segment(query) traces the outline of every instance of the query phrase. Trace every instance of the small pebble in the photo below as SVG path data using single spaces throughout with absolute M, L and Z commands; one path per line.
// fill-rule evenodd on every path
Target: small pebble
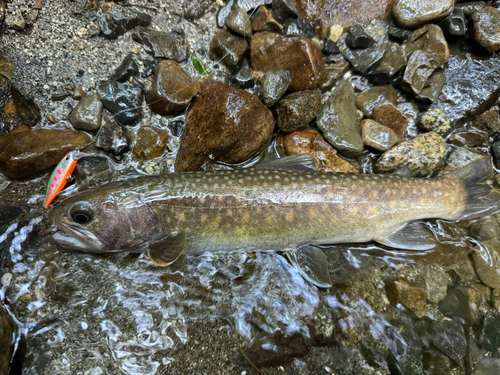
M 13 274 L 9 273 L 5 273 L 0 280 L 1 284 L 4 286 L 10 286 L 11 280 L 12 282 Z
M 442 110 L 437 108 L 435 109 L 430 109 L 423 114 L 420 120 L 420 126 L 423 130 L 435 132 L 439 134 L 443 134 L 447 132 L 450 128 L 450 121 Z

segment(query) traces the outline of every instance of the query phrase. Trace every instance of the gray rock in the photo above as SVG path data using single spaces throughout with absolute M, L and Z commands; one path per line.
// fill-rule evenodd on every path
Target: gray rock
M 231 82 L 235 87 L 243 89 L 253 87 L 255 84 L 253 75 L 250 67 L 247 60 L 243 60 L 241 65 L 237 72 L 234 73 L 231 77 Z
M 249 47 L 248 43 L 245 39 L 235 35 L 224 29 L 222 30 L 214 36 L 210 44 L 210 56 L 213 60 L 220 61 L 229 66 L 236 66 L 243 58 Z
M 500 227 L 496 219 L 492 216 L 485 216 L 472 223 L 469 229 L 469 235 L 479 241 L 485 241 L 490 239 L 497 238 L 500 234 Z
M 499 374 L 500 372 L 500 359 L 498 358 L 486 357 L 481 357 L 478 362 L 474 369 L 474 371 L 471 375 L 488 375 Z
M 441 28 L 445 34 L 449 35 L 458 36 L 464 36 L 467 30 L 466 19 L 463 10 L 455 8 L 451 14 L 449 15 L 442 21 L 438 24 Z
M 287 90 L 292 80 L 290 72 L 287 70 L 271 70 L 265 73 L 261 81 L 261 88 L 259 94 L 261 99 L 267 107 L 271 107 L 275 105 Z
M 427 103 L 431 103 L 435 101 L 442 90 L 445 84 L 446 80 L 446 76 L 440 71 L 435 70 L 427 80 L 423 87 L 421 91 L 417 96 L 418 99 L 422 101 Z
M 356 111 L 354 90 L 349 81 L 340 81 L 330 97 L 324 104 L 317 117 L 317 125 L 329 143 L 333 146 L 343 155 L 347 157 L 353 157 L 362 153 L 363 149 L 363 143 L 361 138 L 359 120 Z
M 436 108 L 434 109 L 429 109 L 421 116 L 420 121 L 420 126 L 423 130 L 435 132 L 439 134 L 443 134 L 447 132 L 450 128 L 450 122 L 449 120 L 441 109 Z
M 500 165 L 500 141 L 499 141 L 492 143 L 491 149 L 495 164 L 495 166 L 499 167 Z
M 131 84 L 112 81 L 101 81 L 98 86 L 98 93 L 102 103 L 106 109 L 112 113 L 115 117 L 116 121 L 122 125 L 132 125 L 138 122 L 142 116 L 143 93 L 141 88 Z
M 355 70 L 363 74 L 366 74 L 374 70 L 378 65 L 382 59 L 385 53 L 385 48 L 382 46 L 356 50 L 351 49 L 346 46 L 344 48 L 340 47 L 341 52 L 344 57 L 349 61 Z M 342 44 L 338 43 L 339 46 Z
M 151 16 L 137 11 L 132 8 L 117 6 L 112 6 L 109 10 L 100 16 L 97 22 L 102 34 L 109 39 L 114 39 L 124 34 L 128 31 L 138 26 L 148 26 L 151 22 Z
M 225 25 L 225 19 L 227 16 L 231 11 L 233 6 L 234 0 L 229 0 L 224 6 L 219 8 L 216 18 L 217 18 L 217 26 L 222 29 Z
M 373 38 L 367 34 L 365 30 L 360 25 L 357 25 L 349 27 L 347 35 L 345 42 L 346 42 L 347 46 L 353 49 L 360 48 L 367 48 L 372 46 L 375 42 Z
M 488 51 L 491 52 L 497 51 L 500 47 L 500 10 L 494 7 L 488 6 L 474 13 L 471 18 L 473 23 L 474 37 L 477 42 Z
M 447 375 L 453 373 L 451 361 L 446 355 L 437 350 L 426 348 L 423 354 L 423 358 L 424 372 L 425 375 Z
M 415 280 L 415 284 L 423 288 L 425 292 L 428 301 L 436 304 L 443 300 L 446 295 L 448 286 L 451 282 L 451 278 L 443 269 L 440 265 L 435 264 L 431 264 L 425 266 L 420 269 L 418 274 Z
M 91 188 L 103 185 L 107 183 L 111 182 L 113 176 L 108 158 L 99 156 L 100 157 L 86 157 L 79 160 L 76 166 L 74 174 L 78 187 L 81 191 Z
M 500 312 L 493 309 L 489 309 L 484 319 L 479 339 L 479 344 L 486 350 L 491 352 L 495 352 L 500 346 Z
M 126 129 L 118 123 L 115 119 L 109 112 L 105 111 L 103 114 L 103 123 L 97 135 L 96 143 L 96 147 L 112 153 L 119 159 L 124 152 L 128 150 L 130 141 L 128 133 Z
M 500 243 L 496 237 L 481 242 L 475 247 L 472 256 L 474 263 L 474 267 L 479 278 L 483 283 L 492 288 L 500 288 Z M 492 236 L 492 233 L 487 234 Z M 487 228 L 483 231 L 486 232 Z
M 432 325 L 432 344 L 437 348 L 444 353 L 456 363 L 462 364 L 467 351 L 468 345 L 461 325 L 453 321 L 434 321 Z
M 277 123 L 281 130 L 285 132 L 293 132 L 301 128 L 306 127 L 313 121 L 321 108 L 321 104 L 322 94 L 317 90 L 304 91 L 293 93 L 282 98 L 276 106 L 276 111 L 278 116 Z
M 137 42 L 140 43 L 147 52 L 156 58 L 169 59 L 179 62 L 186 60 L 187 56 L 187 47 L 184 34 L 182 30 L 170 33 L 139 27 L 132 34 L 133 39 Z
M 455 10 L 461 10 L 464 14 L 465 17 L 470 17 L 473 13 L 486 7 L 490 5 L 484 1 L 471 1 L 469 2 L 457 3 L 455 6 Z
M 240 8 L 233 10 L 229 13 L 225 19 L 225 24 L 227 28 L 240 35 L 246 38 L 251 38 L 252 34 L 252 29 L 250 19 L 246 11 Z
M 238 8 L 242 9 L 246 12 L 248 12 L 253 9 L 263 6 L 271 4 L 272 0 L 234 0 L 234 3 L 232 7 L 233 10 Z
M 137 64 L 134 60 L 131 53 L 126 56 L 124 60 L 116 70 L 110 78 L 110 80 L 121 82 L 125 82 L 129 80 L 130 77 L 139 75 L 139 68 Z
M 458 324 L 470 326 L 475 323 L 478 317 L 481 297 L 481 294 L 475 290 L 475 289 L 460 285 L 454 285 L 453 287 L 449 288 L 446 296 L 439 304 L 439 309 L 441 313 L 457 322 Z
M 384 42 L 385 53 L 378 66 L 376 67 L 375 72 L 386 72 L 389 77 L 394 75 L 406 66 L 407 62 L 407 58 L 406 53 L 404 47 L 398 44 L 393 42 Z
M 78 104 L 72 112 L 70 120 L 71 123 L 75 129 L 80 129 L 88 131 L 94 131 L 98 130 L 101 126 L 102 114 L 103 109 L 103 105 L 97 93 L 93 93 L 82 98 Z
M 341 53 L 340 50 L 337 45 L 334 41 L 328 38 L 324 38 L 322 41 L 322 47 L 321 52 L 322 50 L 323 55 L 336 55 Z
M 447 16 L 453 11 L 454 4 L 454 0 L 396 0 L 393 6 L 393 14 L 399 24 L 406 28 L 415 28 L 427 23 L 431 23 Z
M 290 37 L 300 37 L 313 38 L 316 29 L 316 25 L 312 22 L 302 19 L 289 19 L 284 22 L 283 28 L 283 35 Z
M 457 148 L 450 153 L 447 158 L 447 164 L 457 169 L 461 168 L 465 166 L 486 156 L 486 155 L 476 151 L 469 150 L 465 148 Z
M 298 13 L 297 9 L 293 0 L 272 0 L 272 12 L 274 17 L 278 22 L 283 23 L 288 19 L 294 19 L 298 18 Z

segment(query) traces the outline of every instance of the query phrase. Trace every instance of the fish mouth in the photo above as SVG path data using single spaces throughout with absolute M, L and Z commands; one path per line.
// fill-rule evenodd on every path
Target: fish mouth
M 59 246 L 66 249 L 84 252 L 103 252 L 105 247 L 101 240 L 100 240 L 92 233 L 80 227 L 62 222 L 60 222 L 57 228 L 58 229 L 52 236 L 52 240 Z

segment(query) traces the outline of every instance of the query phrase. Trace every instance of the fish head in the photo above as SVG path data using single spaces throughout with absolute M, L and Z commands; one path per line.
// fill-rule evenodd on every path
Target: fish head
M 97 191 L 90 190 L 68 198 L 55 206 L 49 214 L 49 218 L 52 224 L 53 231 L 52 240 L 60 247 L 77 251 L 98 253 L 118 251 L 130 251 L 139 250 L 158 235 L 158 218 L 152 209 L 141 201 L 140 197 L 132 192 L 110 192 L 104 193 Z

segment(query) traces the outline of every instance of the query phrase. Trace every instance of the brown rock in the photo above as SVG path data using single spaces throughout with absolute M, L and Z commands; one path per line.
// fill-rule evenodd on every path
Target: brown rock
M 146 161 L 162 156 L 167 148 L 168 137 L 168 132 L 162 129 L 150 126 L 141 126 L 138 130 L 134 138 L 134 144 L 132 148 L 132 151 L 137 158 Z
M 490 52 L 497 51 L 500 47 L 500 10 L 494 7 L 488 6 L 474 13 L 471 18 L 474 25 L 474 38 L 480 45 Z
M 418 318 L 425 316 L 426 310 L 426 296 L 424 290 L 419 287 L 413 286 L 401 279 L 400 280 L 386 282 L 386 289 L 389 300 L 395 306 L 398 304 L 402 304 L 415 313 Z
M 279 127 L 285 132 L 293 132 L 301 128 L 306 127 L 312 122 L 320 110 L 322 97 L 321 93 L 317 90 L 311 91 L 303 91 L 290 94 L 280 100 L 276 107 L 278 118 L 277 122 Z
M 251 27 L 254 32 L 272 32 L 281 33 L 283 26 L 279 22 L 275 20 L 271 13 L 269 12 L 265 6 L 260 6 L 252 17 Z
M 251 40 L 251 64 L 253 70 L 262 71 L 266 72 L 270 70 L 288 70 L 293 78 L 288 90 L 295 91 L 300 91 L 317 88 L 323 83 L 326 73 L 320 48 L 311 39 L 305 38 L 285 38 L 278 34 L 274 33 L 256 33 Z
M 403 80 L 401 83 L 401 88 L 410 93 L 419 94 L 425 86 L 428 79 L 436 68 L 440 66 L 439 62 L 433 54 L 421 50 L 417 50 L 410 56 L 404 75 Z
M 12 338 L 14 331 L 15 327 L 10 318 L 4 309 L 0 305 L 0 348 L 3 348 L 0 351 L 0 374 L 9 374 L 9 365 L 11 358 L 13 346 L 12 343 Z
M 228 14 L 225 20 L 225 25 L 234 32 L 246 38 L 251 38 L 252 34 L 252 28 L 249 17 L 246 11 L 240 8 L 233 10 Z
M 326 172 L 359 173 L 359 171 L 351 164 L 339 156 L 337 152 L 325 139 L 317 129 L 312 128 L 308 128 L 290 134 L 280 133 L 277 138 L 277 145 L 278 151 L 281 156 L 298 155 L 306 154 L 310 155 L 314 163 L 314 166 L 317 171 Z
M 38 129 L 32 129 L 23 125 L 11 132 L 0 139 L 0 171 L 7 177 L 16 179 L 28 177 L 56 164 L 69 152 L 78 147 L 82 147 L 88 144 L 90 141 L 89 137 L 84 133 L 72 130 Z
M 334 86 L 336 82 L 343 78 L 344 74 L 350 69 L 350 64 L 346 60 L 342 60 L 335 64 L 325 66 L 326 76 L 324 81 L 319 88 L 321 92 L 325 92 L 329 90 Z
M 393 14 L 399 24 L 405 28 L 415 28 L 423 24 L 430 23 L 443 19 L 453 11 L 455 0 L 396 0 L 393 7 Z
M 41 115 L 40 110 L 36 103 L 30 98 L 26 97 L 13 85 L 11 85 L 11 93 L 14 105 L 15 105 L 16 111 L 23 121 L 23 123 L 27 125 L 32 126 L 36 125 L 41 119 Z
M 372 120 L 368 119 L 361 122 L 361 128 L 363 143 L 366 146 L 371 147 L 379 151 L 383 152 L 388 150 L 398 142 L 398 137 L 391 129 L 386 126 L 380 124 Z
M 475 119 L 473 121 L 473 126 L 479 130 L 492 134 L 500 130 L 500 120 L 499 107 L 495 106 L 486 111 L 481 114 Z
M 409 121 L 392 103 L 386 102 L 381 104 L 380 104 L 373 109 L 373 119 L 379 123 L 391 129 L 396 135 L 399 143 L 404 139 L 404 137 Z
M 212 80 L 202 81 L 200 94 L 195 98 L 186 115 L 185 133 L 182 140 L 175 164 L 175 171 L 196 171 L 204 162 L 215 161 L 220 161 L 228 163 L 237 163 L 248 159 L 266 147 L 271 140 L 274 128 L 274 123 L 271 111 L 265 107 L 255 95 Z
M 433 55 L 438 65 L 439 66 L 447 62 L 450 56 L 448 44 L 440 27 L 433 24 L 428 24 L 414 31 L 406 42 L 406 52 L 408 56 L 411 56 L 413 52 L 419 50 L 427 52 Z
M 187 107 L 191 100 L 199 91 L 200 87 L 199 82 L 191 77 L 179 64 L 172 60 L 163 60 L 155 68 L 156 73 L 153 78 L 152 89 L 145 97 L 148 104 L 152 111 L 162 116 L 179 114 Z
M 210 46 L 210 58 L 217 61 L 222 60 L 227 66 L 236 66 L 242 59 L 248 49 L 248 44 L 245 39 L 235 35 L 224 29 L 223 29 L 213 37 Z
M 391 86 L 375 86 L 367 90 L 360 93 L 356 96 L 356 107 L 362 111 L 366 117 L 371 118 L 373 114 L 373 109 L 378 105 L 385 102 L 389 102 L 396 105 L 397 101 L 397 91 Z

